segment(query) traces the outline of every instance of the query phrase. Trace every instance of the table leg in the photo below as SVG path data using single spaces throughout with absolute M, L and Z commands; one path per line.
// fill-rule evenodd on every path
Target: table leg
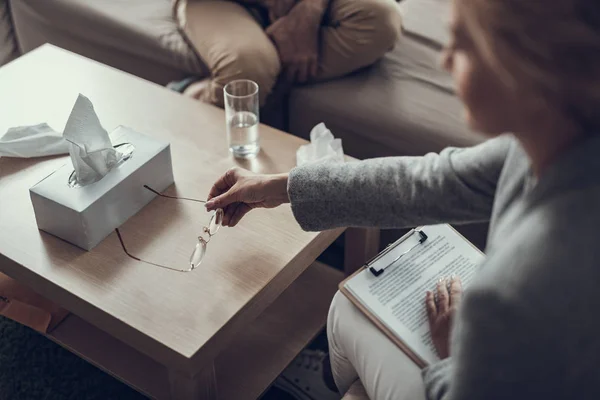
M 380 234 L 380 229 L 376 228 L 348 228 L 345 233 L 345 244 L 344 267 L 344 272 L 349 276 L 379 252 Z
M 171 400 L 214 400 L 218 399 L 215 367 L 214 363 L 196 375 L 192 375 L 179 371 L 169 370 L 169 382 L 171 390 Z

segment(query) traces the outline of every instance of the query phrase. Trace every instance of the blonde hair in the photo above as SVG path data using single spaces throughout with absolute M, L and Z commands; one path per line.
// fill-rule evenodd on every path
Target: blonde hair
M 531 92 L 588 131 L 600 131 L 600 0 L 456 0 L 460 13 L 476 45 L 482 52 L 487 62 L 516 90 Z

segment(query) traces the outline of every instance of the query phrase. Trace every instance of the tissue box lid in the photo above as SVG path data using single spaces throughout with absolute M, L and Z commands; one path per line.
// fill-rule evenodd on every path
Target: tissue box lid
M 82 187 L 69 187 L 68 180 L 74 170 L 70 160 L 64 165 L 46 177 L 30 189 L 31 192 L 81 213 L 120 182 L 127 178 L 146 163 L 169 146 L 168 143 L 140 133 L 126 127 L 120 126 L 110 134 L 113 144 L 130 143 L 134 146 L 133 156 L 128 160 L 112 170 L 98 182 Z

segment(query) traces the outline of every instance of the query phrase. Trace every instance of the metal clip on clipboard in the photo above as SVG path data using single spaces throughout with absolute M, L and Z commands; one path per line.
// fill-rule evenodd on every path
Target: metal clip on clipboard
M 380 253 L 368 262 L 367 262 L 366 266 L 374 276 L 378 277 L 389 267 L 427 240 L 428 236 L 420 229 L 412 229 L 408 234 L 389 245 Z M 402 253 L 391 262 L 385 266 L 379 269 L 374 268 L 372 265 L 391 251 L 397 246 L 404 242 L 415 234 L 419 234 L 419 242 L 407 250 Z

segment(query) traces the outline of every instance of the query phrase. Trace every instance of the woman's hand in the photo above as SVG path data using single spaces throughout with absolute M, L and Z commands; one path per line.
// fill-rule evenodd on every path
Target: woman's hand
M 462 285 L 460 279 L 454 276 L 450 280 L 442 279 L 438 282 L 436 290 L 437 292 L 437 301 L 433 293 L 428 291 L 426 295 L 426 306 L 430 328 L 433 343 L 441 360 L 450 356 L 449 340 L 454 316 L 462 298 Z
M 219 208 L 224 210 L 223 225 L 232 227 L 236 225 L 244 215 L 254 208 L 273 208 L 289 201 L 287 190 L 288 174 L 268 175 L 260 175 L 238 168 L 234 168 L 229 170 L 217 180 L 210 191 L 206 207 L 210 212 Z

